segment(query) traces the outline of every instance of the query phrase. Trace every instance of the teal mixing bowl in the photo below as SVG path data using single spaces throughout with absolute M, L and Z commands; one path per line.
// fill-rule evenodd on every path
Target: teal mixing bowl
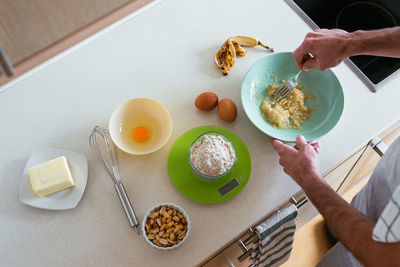
M 311 118 L 304 121 L 300 129 L 279 129 L 274 127 L 263 118 L 261 111 L 261 105 L 266 95 L 266 88 L 271 84 L 281 85 L 282 79 L 287 79 L 296 75 L 299 71 L 292 57 L 292 53 L 289 52 L 270 54 L 256 62 L 248 71 L 245 76 L 242 84 L 241 95 L 242 104 L 247 115 L 251 122 L 259 129 L 266 134 L 273 138 L 293 143 L 298 135 L 303 135 L 307 141 L 317 140 L 328 132 L 336 125 L 340 118 L 344 107 L 344 97 L 342 88 L 336 76 L 331 70 L 321 71 L 315 69 L 305 72 L 300 76 L 299 80 L 303 87 L 303 92 L 310 92 L 317 97 L 309 98 L 306 102 L 306 106 L 315 108 L 311 114 Z

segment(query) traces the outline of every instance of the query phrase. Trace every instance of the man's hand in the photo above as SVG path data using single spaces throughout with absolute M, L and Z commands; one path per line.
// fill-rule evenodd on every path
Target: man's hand
M 351 33 L 338 29 L 329 30 L 325 29 L 316 30 L 307 34 L 303 42 L 293 53 L 293 57 L 299 69 L 307 71 L 313 68 L 324 70 L 338 65 L 347 57 L 358 55 L 370 55 L 392 57 L 400 57 L 400 27 L 394 27 L 379 30 L 367 31 L 359 30 Z
M 350 56 L 348 51 L 349 47 L 347 40 L 351 39 L 351 34 L 343 30 L 337 29 L 330 30 L 324 29 L 316 30 L 307 34 L 303 42 L 293 53 L 293 57 L 299 69 L 305 70 L 306 71 L 315 68 L 323 70 L 339 65 L 346 57 Z
M 286 173 L 290 176 L 302 187 L 308 180 L 316 177 L 320 177 L 319 172 L 319 159 L 318 155 L 319 147 L 319 143 L 315 142 L 308 144 L 303 136 L 298 136 L 296 140 L 296 146 L 292 147 L 284 144 L 280 141 L 276 140 L 272 140 L 272 144 L 274 148 L 278 153 L 280 157 L 279 163 L 283 168 Z

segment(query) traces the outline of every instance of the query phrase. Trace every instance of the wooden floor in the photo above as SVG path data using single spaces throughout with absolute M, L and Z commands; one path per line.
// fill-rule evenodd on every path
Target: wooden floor
M 132 0 L 114 0 L 112 1 L 104 0 L 16 0 L 0 0 L 0 41 L 13 64 L 16 64 L 82 28 L 127 3 Z
M 365 153 L 357 164 L 354 168 L 339 192 L 343 194 L 353 186 L 359 181 L 367 176 L 372 172 L 380 158 L 376 152 L 372 148 L 368 147 Z M 347 173 L 357 160 L 364 149 L 363 147 L 349 158 L 344 161 L 335 168 L 331 170 L 324 174 L 325 178 L 331 186 L 335 189 L 337 189 L 342 180 L 340 177 L 344 178 Z M 400 136 L 400 120 L 399 120 L 386 130 L 379 134 L 379 138 L 388 146 L 398 137 Z
M 0 86 L 18 77 L 40 64 L 44 62 L 108 26 L 153 1 L 154 0 L 115 0 L 111 1 L 103 0 L 71 0 L 67 1 L 61 0 L 0 0 L 0 41 L 13 64 L 15 73 L 12 77 L 6 77 L 0 73 Z

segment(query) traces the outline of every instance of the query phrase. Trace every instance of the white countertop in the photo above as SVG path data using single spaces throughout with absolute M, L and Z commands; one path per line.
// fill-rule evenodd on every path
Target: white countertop
M 0 95 L 0 163 L 0 181 L 3 189 L 0 198 L 0 266 L 39 266 L 157 266 L 162 262 L 170 266 L 191 266 L 199 264 L 287 199 L 300 188 L 288 177 L 283 174 L 268 138 L 251 124 L 244 113 L 240 100 L 241 81 L 247 69 L 266 54 L 262 48 L 250 48 L 246 57 L 238 59 L 238 66 L 225 78 L 215 67 L 213 57 L 226 38 L 233 35 L 252 35 L 279 51 L 291 51 L 299 45 L 309 28 L 282 0 L 255 0 L 245 4 L 240 0 L 200 1 L 165 0 L 135 16 L 131 16 L 95 35 L 0 89 L 4 90 Z M 130 228 L 111 181 L 90 151 L 87 138 L 95 125 L 107 127 L 110 114 L 121 103 L 134 97 L 148 97 L 160 101 L 171 113 L 174 126 L 172 135 L 167 145 L 158 152 L 145 156 L 131 156 L 120 152 L 120 167 L 122 179 L 140 221 L 148 209 L 161 202 L 176 203 L 186 210 L 192 222 L 192 230 L 186 243 L 176 250 L 167 252 L 155 250 Z M 218 125 L 233 131 L 242 138 L 249 148 L 252 158 L 252 173 L 248 185 L 237 197 L 225 203 L 214 205 L 196 203 L 182 196 L 170 182 L 167 170 L 167 156 L 174 141 L 187 130 L 200 125 Z M 321 170 L 326 171 L 366 143 L 372 137 L 400 117 L 397 101 L 400 97 L 400 74 L 388 82 L 381 90 L 373 95 L 345 64 L 333 69 L 344 89 L 345 107 L 341 120 L 331 132 L 321 139 Z M 34 148 L 61 148 L 85 154 L 89 162 L 89 176 L 86 190 L 81 201 L 75 209 L 57 212 L 37 209 L 26 206 L 18 201 L 19 180 L 26 161 Z M 221 98 L 228 97 L 237 102 L 238 116 L 234 123 L 224 123 L 215 112 L 201 112 L 194 108 L 194 97 L 206 90 L 215 91 Z

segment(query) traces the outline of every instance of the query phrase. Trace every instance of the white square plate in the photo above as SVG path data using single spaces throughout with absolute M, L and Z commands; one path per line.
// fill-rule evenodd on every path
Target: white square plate
M 62 210 L 75 208 L 79 202 L 84 192 L 88 175 L 88 167 L 87 158 L 83 155 L 72 151 L 57 149 L 41 149 L 33 152 L 29 158 L 22 174 L 19 191 L 19 200 L 25 204 L 33 207 L 52 210 Z M 73 187 L 42 197 L 37 196 L 34 192 L 31 187 L 29 175 L 29 169 L 34 166 L 49 160 L 56 158 L 61 156 L 65 156 L 71 171 L 71 173 L 76 185 Z

